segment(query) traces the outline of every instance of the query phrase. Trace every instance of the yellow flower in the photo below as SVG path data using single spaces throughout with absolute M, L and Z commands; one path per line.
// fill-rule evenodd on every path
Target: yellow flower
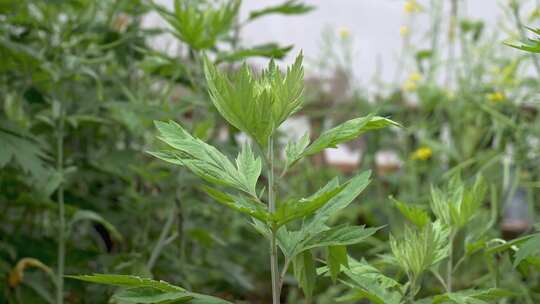
M 407 92 L 411 92 L 416 90 L 417 89 L 417 85 L 416 82 L 409 80 L 407 80 L 403 85 L 403 90 Z
M 413 160 L 426 160 L 431 158 L 433 153 L 432 149 L 428 147 L 421 147 L 414 151 L 410 158 Z
M 410 81 L 417 82 L 421 80 L 422 79 L 422 75 L 420 73 L 416 72 L 410 74 L 409 79 Z
M 418 86 L 418 82 L 422 79 L 422 75 L 420 73 L 416 72 L 410 74 L 408 78 L 403 85 L 403 90 L 409 92 L 414 91 L 416 90 Z
M 504 101 L 506 98 L 505 94 L 503 92 L 497 91 L 498 92 L 488 93 L 486 96 L 488 100 L 495 103 Z
M 401 36 L 405 36 L 409 35 L 410 31 L 408 27 L 406 26 L 401 26 L 399 30 L 399 32 Z
M 345 39 L 349 38 L 351 34 L 349 28 L 345 27 L 340 27 L 342 28 L 339 28 L 338 32 L 341 39 Z
M 408 0 L 410 1 L 406 1 L 404 5 L 404 9 L 405 13 L 410 14 L 421 11 L 421 7 L 416 0 Z

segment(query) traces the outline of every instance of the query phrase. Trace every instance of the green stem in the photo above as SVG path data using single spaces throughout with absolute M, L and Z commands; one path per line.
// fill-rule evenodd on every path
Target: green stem
M 286 257 L 285 258 L 285 259 L 283 267 L 280 275 L 279 282 L 279 293 L 281 294 L 282 287 L 284 283 L 285 277 L 290 264 L 291 260 Z
M 455 72 L 454 56 L 455 50 L 455 38 L 457 34 L 458 26 L 457 28 L 458 16 L 458 0 L 452 0 L 451 3 L 450 21 L 449 28 L 449 35 L 448 56 L 447 60 L 448 64 L 447 66 L 445 80 L 446 78 L 446 86 L 449 87 L 452 85 L 452 82 Z
M 270 253 L 272 288 L 272 294 L 273 304 L 280 304 L 279 278 L 279 270 L 277 250 L 277 242 L 276 238 L 277 230 L 275 226 L 271 230 Z M 275 195 L 274 166 L 274 141 L 273 136 L 270 136 L 268 146 L 268 209 L 270 213 L 275 213 L 276 209 Z
M 181 274 L 185 285 L 188 290 L 191 290 L 191 285 L 188 281 L 186 272 L 187 246 L 187 239 L 185 231 L 187 226 L 186 221 L 189 217 L 187 209 L 183 203 L 180 199 L 180 191 L 177 191 L 176 208 L 178 211 L 179 220 L 177 233 L 180 238 L 180 256 Z
M 495 256 L 494 254 L 495 266 L 495 288 L 499 288 L 500 284 L 500 268 L 499 261 L 497 253 Z
M 452 285 L 453 265 L 453 245 L 455 236 L 455 232 L 453 230 L 450 235 L 449 244 L 449 253 L 447 265 L 447 277 L 446 281 L 447 292 L 452 292 Z
M 415 300 L 416 290 L 416 278 L 413 277 L 410 281 L 410 283 L 407 294 L 407 303 L 414 304 Z
M 172 209 L 162 230 L 160 234 L 159 238 L 155 246 L 147 263 L 147 269 L 151 272 L 157 260 L 161 253 L 163 248 L 167 245 L 169 238 L 167 238 L 170 232 L 175 219 L 177 213 L 176 209 L 176 205 L 173 204 Z
M 431 50 L 432 52 L 430 60 L 428 73 L 427 77 L 427 81 L 432 81 L 435 76 L 435 71 L 437 66 L 439 37 L 440 30 L 441 26 L 441 21 L 440 23 L 442 12 L 442 2 L 435 0 L 430 0 L 432 28 L 431 33 Z
M 447 289 L 446 282 L 444 280 L 438 272 L 434 271 L 432 271 L 432 272 L 435 277 L 444 288 L 446 291 Z
M 64 188 L 63 160 L 64 130 L 64 110 L 63 103 L 60 103 L 60 108 L 59 119 L 57 129 L 57 156 L 56 169 L 61 178 L 57 193 L 58 206 L 59 210 L 58 254 L 57 259 L 57 263 L 56 304 L 63 304 L 64 283 L 63 276 L 64 278 L 65 255 L 65 231 L 66 227 L 65 220 Z

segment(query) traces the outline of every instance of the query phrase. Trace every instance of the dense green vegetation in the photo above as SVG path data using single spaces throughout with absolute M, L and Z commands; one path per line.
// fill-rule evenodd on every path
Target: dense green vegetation
M 403 2 L 409 23 L 401 28 L 403 46 L 394 84 L 375 79 L 370 89 L 352 85 L 350 31 L 325 36 L 322 57 L 314 69 L 335 73 L 335 79 L 314 79 L 302 57 L 316 58 L 318 54 L 291 54 L 292 47 L 272 43 L 246 48 L 241 38 L 242 27 L 257 19 L 277 14 L 293 18 L 317 8 L 294 0 L 251 12 L 243 19 L 239 16 L 241 0 L 207 1 L 176 0 L 173 11 L 146 0 L 66 1 L 0 0 L 0 260 L 0 303 L 389 303 L 540 303 L 540 228 L 537 213 L 540 208 L 540 54 L 539 7 L 536 1 L 505 0 L 504 34 L 464 15 L 460 1 Z M 360 162 L 334 163 L 325 152 L 336 147 L 362 151 Z M 312 129 L 302 137 L 292 138 L 279 125 L 295 119 L 306 119 Z M 155 12 L 170 26 L 166 29 L 142 27 L 143 16 Z M 175 52 L 151 47 L 163 35 L 173 36 L 179 47 Z M 412 21 L 424 13 L 434 22 L 427 32 L 417 32 Z M 267 58 L 268 67 L 259 73 L 245 62 L 254 57 Z M 291 67 L 279 69 L 284 56 L 297 56 Z M 419 47 L 414 37 L 428 37 L 429 48 Z

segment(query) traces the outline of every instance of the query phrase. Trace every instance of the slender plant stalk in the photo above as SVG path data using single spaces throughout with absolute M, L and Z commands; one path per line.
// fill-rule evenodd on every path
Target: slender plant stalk
M 284 282 L 287 271 L 291 262 L 291 260 L 287 258 L 285 258 L 284 264 L 282 269 L 281 272 L 279 280 L 279 294 L 281 294 L 282 287 Z
M 447 283 L 446 281 L 447 292 L 452 292 L 452 285 L 453 265 L 453 245 L 455 237 L 455 233 L 453 230 L 450 235 L 449 244 L 449 252 L 447 266 Z
M 64 282 L 65 250 L 65 229 L 66 231 L 65 216 L 64 191 L 63 161 L 64 129 L 64 108 L 63 103 L 60 103 L 60 108 L 59 119 L 57 127 L 57 150 L 56 169 L 61 178 L 57 193 L 58 206 L 59 210 L 59 221 L 57 267 L 57 280 L 56 285 L 57 289 L 56 294 L 56 304 L 63 304 Z
M 415 302 L 416 286 L 416 281 L 417 279 L 413 277 L 413 278 L 410 279 L 410 283 L 408 288 L 407 297 L 407 303 L 413 304 Z
M 272 294 L 273 304 L 280 304 L 279 278 L 279 270 L 277 248 L 277 242 L 276 237 L 277 231 L 276 227 L 272 227 L 271 234 L 271 238 L 270 247 L 272 290 Z M 274 167 L 274 141 L 273 136 L 270 136 L 268 146 L 268 209 L 270 213 L 275 213 L 276 209 L 275 194 Z
M 191 290 L 191 285 L 187 279 L 186 270 L 187 246 L 187 238 L 185 233 L 186 229 L 186 219 L 189 218 L 188 212 L 183 203 L 180 199 L 180 195 L 181 191 L 177 190 L 176 199 L 176 207 L 178 214 L 178 218 L 177 233 L 180 238 L 180 255 L 179 262 L 180 260 L 181 269 L 180 269 L 184 285 L 185 285 L 188 290 Z
M 432 271 L 432 273 L 439 282 L 444 288 L 446 291 L 447 289 L 446 282 L 444 280 L 438 272 L 434 271 Z
M 495 265 L 495 286 L 493 287 L 498 288 L 500 287 L 500 278 L 501 280 L 500 273 L 500 268 L 499 257 L 496 253 L 496 255 L 494 255 Z
M 177 209 L 175 204 L 173 204 L 173 207 L 161 232 L 158 240 L 155 246 L 147 263 L 147 267 L 148 271 L 151 271 L 155 265 L 156 262 L 161 253 L 163 248 L 169 243 L 170 238 L 167 238 L 170 232 L 176 216 L 177 214 Z
M 431 18 L 432 23 L 431 38 L 431 50 L 432 52 L 430 60 L 427 78 L 428 81 L 432 81 L 435 76 L 435 71 L 437 67 L 438 54 L 439 50 L 439 36 L 441 29 L 441 19 L 443 8 L 442 1 L 434 0 L 430 0 Z
M 448 88 L 453 85 L 452 81 L 455 73 L 455 66 L 454 61 L 455 47 L 456 43 L 455 43 L 458 27 L 457 29 L 458 15 L 458 0 L 451 0 L 451 9 L 449 21 L 448 44 L 449 42 L 448 51 L 448 56 L 447 60 L 448 63 L 446 73 L 446 84 Z

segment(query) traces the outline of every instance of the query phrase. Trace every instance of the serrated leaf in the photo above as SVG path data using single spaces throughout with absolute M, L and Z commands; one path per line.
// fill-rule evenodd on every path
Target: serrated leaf
M 293 259 L 293 263 L 294 275 L 303 291 L 305 296 L 308 298 L 312 297 L 316 282 L 317 272 L 316 274 L 315 262 L 311 253 L 309 250 L 308 250 L 298 255 Z
M 485 197 L 487 187 L 484 182 L 482 176 L 478 176 L 473 186 L 469 188 L 465 188 L 459 177 L 453 179 L 444 191 L 436 188 L 432 186 L 431 193 L 431 208 L 437 218 L 447 225 L 455 227 L 457 229 L 461 228 L 471 221 L 481 206 Z
M 329 201 L 304 222 L 301 229 L 297 231 L 288 231 L 285 227 L 279 228 L 277 236 L 279 245 L 286 257 L 292 258 L 306 248 L 302 247 L 312 238 L 316 236 L 320 233 L 330 229 L 325 223 L 330 217 L 349 205 L 365 188 L 369 183 L 370 171 L 365 171 L 348 181 L 344 189 Z M 339 186 L 338 178 L 334 178 L 324 187 L 317 192 L 321 193 L 326 192 Z
M 250 146 L 248 144 L 244 144 L 241 151 L 238 156 L 236 160 L 237 167 L 240 174 L 245 178 L 245 182 L 248 187 L 250 193 L 256 194 L 256 187 L 258 179 L 261 173 L 262 167 L 262 163 L 260 158 L 255 156 L 252 151 Z
M 350 226 L 346 224 L 330 228 L 315 235 L 302 243 L 300 251 L 318 247 L 335 246 L 345 246 L 360 243 L 377 232 L 381 228 L 366 228 L 363 226 Z
M 410 279 L 417 278 L 425 271 L 442 260 L 447 257 L 449 249 L 449 229 L 438 221 L 431 223 L 418 231 L 406 227 L 403 234 L 398 239 L 391 235 L 390 240 L 390 245 L 392 252 L 401 268 L 410 276 Z
M 475 183 L 471 189 L 466 189 L 464 192 L 463 197 L 458 207 L 459 212 L 458 219 L 459 226 L 463 226 L 467 223 L 476 215 L 478 210 L 481 206 L 484 200 L 487 189 L 486 185 L 482 176 L 477 176 Z
M 427 211 L 419 207 L 413 206 L 397 200 L 391 197 L 391 199 L 402 215 L 408 220 L 419 228 L 422 228 L 431 221 Z
M 293 45 L 281 47 L 277 44 L 273 43 L 268 43 L 261 45 L 255 46 L 251 48 L 238 50 L 231 53 L 227 53 L 219 54 L 216 62 L 231 61 L 236 61 L 244 59 L 251 57 L 264 57 L 276 59 L 282 59 L 292 49 Z
M 251 11 L 249 15 L 249 20 L 253 20 L 260 17 L 271 14 L 282 14 L 286 15 L 301 14 L 307 13 L 315 8 L 314 6 L 307 5 L 296 0 L 288 0 L 281 4 L 264 8 L 265 9 Z
M 344 189 L 320 209 L 316 213 L 313 218 L 309 219 L 302 230 L 305 235 L 310 235 L 315 234 L 325 229 L 325 223 L 329 218 L 348 206 L 367 186 L 369 184 L 370 180 L 371 171 L 365 171 L 350 179 Z M 338 182 L 337 179 L 333 179 L 327 186 L 331 187 Z
M 240 196 L 233 196 L 210 187 L 206 186 L 202 186 L 201 189 L 218 202 L 229 208 L 248 215 L 261 221 L 266 223 L 270 220 L 270 215 L 265 208 L 265 206 L 258 202 L 256 202 Z
M 134 288 L 129 288 L 114 294 L 113 298 L 119 301 L 131 303 L 149 304 L 156 303 L 187 303 L 194 297 L 185 292 L 164 292 L 154 288 L 148 287 L 138 287 Z
M 271 61 L 268 69 L 263 75 L 267 76 L 268 81 L 271 85 L 272 90 L 274 94 L 274 103 L 272 106 L 273 115 L 275 120 L 275 128 L 279 127 L 289 116 L 297 112 L 303 104 L 304 76 L 304 70 L 302 65 L 303 61 L 303 55 L 301 51 L 296 58 L 292 66 L 287 67 L 286 73 L 282 74 L 277 66 Z
M 152 155 L 165 161 L 186 167 L 200 177 L 214 184 L 230 186 L 253 196 L 257 197 L 255 186 L 260 172 L 260 159 L 255 159 L 250 149 L 246 146 L 236 162 L 240 167 L 235 167 L 231 161 L 214 147 L 192 136 L 179 125 L 172 121 L 167 123 L 156 121 L 155 124 L 160 134 L 159 139 L 160 139 L 176 150 L 153 152 L 148 152 Z
M 359 262 L 349 257 L 349 268 L 344 269 L 343 272 L 348 279 L 341 282 L 353 289 L 353 291 L 347 295 L 338 298 L 337 301 L 358 301 L 366 298 L 375 304 L 399 304 L 401 300 L 401 296 L 398 290 L 400 286 L 398 282 L 384 275 L 378 270 L 364 261 Z
M 309 197 L 298 200 L 289 200 L 279 205 L 277 210 L 273 215 L 273 220 L 276 224 L 277 228 L 294 220 L 303 218 L 313 214 L 314 212 L 322 207 L 343 190 L 348 183 L 341 185 L 332 185 L 332 187 L 324 188 L 320 190 L 316 193 Z
M 158 281 L 147 278 L 143 278 L 138 276 L 126 275 L 104 274 L 95 274 L 93 275 L 89 275 L 67 276 L 66 277 L 83 281 L 95 283 L 102 284 L 125 287 L 151 287 L 151 288 L 166 292 L 182 292 L 186 290 L 181 287 L 177 286 L 168 283 L 164 281 Z
M 513 266 L 516 267 L 524 260 L 528 257 L 540 253 L 540 234 L 537 234 L 532 237 L 526 241 L 520 246 L 519 245 L 519 249 L 515 255 Z
M 300 154 L 294 159 L 290 161 L 291 165 L 293 164 L 303 157 L 314 155 L 327 148 L 336 148 L 338 144 L 340 144 L 355 139 L 362 134 L 368 131 L 373 130 L 380 129 L 390 125 L 399 126 L 397 123 L 389 119 L 372 115 L 367 115 L 369 116 L 349 120 L 335 127 L 324 132 Z
M 2 143 L 2 147 L 0 150 L 0 168 L 12 163 L 12 161 L 20 167 L 26 173 L 30 173 L 34 178 L 38 179 L 43 176 L 47 175 L 46 154 L 43 147 L 37 142 L 19 133 L 15 130 L 0 129 L 0 142 Z
M 302 54 L 299 54 L 294 64 L 288 68 L 284 76 L 272 60 L 260 77 L 255 77 L 246 64 L 237 72 L 229 77 L 219 70 L 205 57 L 204 61 L 204 69 L 211 99 L 220 114 L 233 126 L 249 135 L 264 148 L 267 144 L 269 138 L 282 122 L 299 109 L 302 105 L 303 79 Z
M 510 43 L 506 42 L 505 44 L 511 47 L 525 51 L 533 53 L 540 53 L 540 28 L 538 29 L 528 28 L 531 32 L 539 36 L 535 38 L 530 38 L 526 39 L 523 43 L 519 45 L 515 43 Z
M 291 166 L 300 156 L 309 144 L 309 133 L 306 132 L 301 138 L 297 141 L 292 140 L 288 142 L 285 148 L 286 164 L 287 168 Z
M 452 225 L 452 215 L 451 208 L 454 208 L 453 204 L 448 200 L 445 194 L 442 190 L 432 186 L 431 189 L 431 197 L 430 206 L 437 219 L 439 219 L 443 223 L 447 225 Z M 461 191 L 457 191 L 454 193 L 461 193 Z
M 451 302 L 452 303 L 460 304 L 462 303 L 466 304 L 473 303 L 493 303 L 493 301 L 504 298 L 514 296 L 513 293 L 503 289 L 495 288 L 489 288 L 491 289 L 479 290 L 466 290 L 438 295 L 433 298 L 433 304 L 438 304 Z
M 185 302 L 181 302 L 179 303 L 200 304 L 231 304 L 230 302 L 211 296 L 186 291 L 184 288 L 170 284 L 164 281 L 158 281 L 147 278 L 142 278 L 137 276 L 127 275 L 96 274 L 92 275 L 66 276 L 68 278 L 94 283 L 131 288 L 132 292 L 127 294 L 120 292 L 120 296 L 122 294 L 128 298 L 136 296 L 137 294 L 142 296 L 146 294 L 148 297 L 149 301 L 154 297 L 159 298 L 159 294 L 166 294 L 162 297 L 172 297 L 177 296 L 181 299 L 186 295 L 192 298 Z M 172 303 L 171 300 L 165 300 L 157 302 L 145 302 L 142 301 L 134 303 Z M 148 292 L 152 289 L 158 292 Z M 139 287 L 143 292 L 139 293 Z
M 335 283 L 339 274 L 341 270 L 341 266 L 348 267 L 348 261 L 347 250 L 346 246 L 329 246 L 327 249 L 327 259 L 326 257 L 327 264 L 332 281 Z

